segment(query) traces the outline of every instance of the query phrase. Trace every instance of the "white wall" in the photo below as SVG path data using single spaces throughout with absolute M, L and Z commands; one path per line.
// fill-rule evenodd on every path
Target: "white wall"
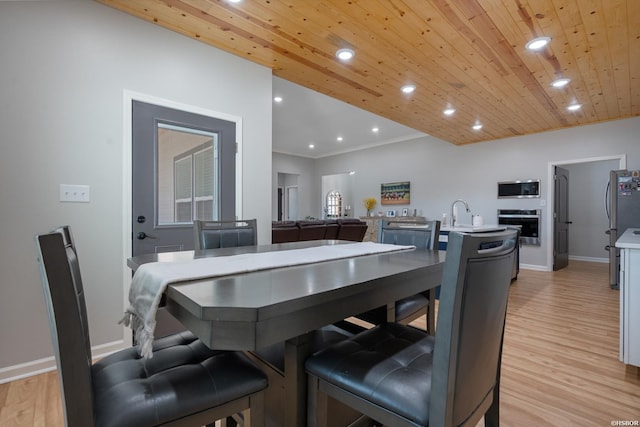
M 127 242 L 123 232 L 130 213 L 124 213 L 123 92 L 127 90 L 240 117 L 243 121 L 243 217 L 258 217 L 259 242 L 270 242 L 271 182 L 263 178 L 271 176 L 271 71 L 267 69 L 89 0 L 88 1 L 0 2 L 0 132 L 3 153 L 0 157 L 0 237 L 4 251 L 0 261 L 0 380 L 51 364 L 51 359 L 32 364 L 36 360 L 52 356 L 47 317 L 36 259 L 34 236 L 62 224 L 71 224 L 76 238 L 85 286 L 93 346 L 122 341 L 124 329 L 117 323 L 123 312 L 123 277 L 126 273 L 124 250 Z M 59 203 L 58 187 L 61 183 L 91 185 L 91 202 L 87 204 Z
M 547 255 L 547 246 L 551 241 L 546 225 L 551 215 L 549 210 L 553 203 L 548 194 L 548 167 L 551 162 L 567 162 L 579 159 L 626 155 L 628 168 L 640 168 L 640 144 L 637 139 L 640 132 L 640 118 L 627 119 L 458 147 L 431 137 L 429 137 L 315 160 L 315 176 L 312 180 L 319 183 L 322 176 L 354 169 L 354 216 L 365 215 L 365 210 L 361 201 L 366 197 L 380 198 L 380 184 L 386 182 L 411 181 L 411 209 L 416 208 L 419 215 L 440 219 L 443 212 L 449 213 L 451 202 L 458 198 L 467 199 L 473 214 L 482 214 L 486 223 L 495 222 L 498 208 L 543 209 L 542 247 L 524 246 L 521 253 L 521 263 L 534 268 L 545 268 L 550 265 Z M 528 200 L 496 199 L 496 182 L 529 178 L 542 180 L 542 198 Z M 598 183 L 596 200 L 600 200 L 603 183 Z M 590 208 L 602 213 L 602 202 L 594 202 L 597 206 Z M 312 196 L 321 201 L 320 191 L 316 191 Z M 470 219 L 463 214 L 460 221 L 469 223 Z M 600 255 L 588 255 L 597 258 L 607 256 L 604 252 Z M 289 155 L 291 163 L 295 161 L 295 157 Z

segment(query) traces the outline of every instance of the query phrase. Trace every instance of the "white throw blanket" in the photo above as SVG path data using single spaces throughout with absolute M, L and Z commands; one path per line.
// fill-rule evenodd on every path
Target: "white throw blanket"
M 357 242 L 348 244 L 330 245 L 280 251 L 241 254 L 219 257 L 202 258 L 181 262 L 154 262 L 141 265 L 135 272 L 129 292 L 129 306 L 120 322 L 132 327 L 134 331 L 140 355 L 145 358 L 151 358 L 156 320 L 156 312 L 163 294 L 168 284 L 173 283 L 289 266 L 305 264 L 393 251 L 408 250 L 416 247 L 366 242 Z

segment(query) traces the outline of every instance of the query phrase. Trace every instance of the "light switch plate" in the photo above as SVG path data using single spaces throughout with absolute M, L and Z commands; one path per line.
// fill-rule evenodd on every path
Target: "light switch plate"
M 78 185 L 60 184 L 60 193 L 59 200 L 62 202 L 90 203 L 90 187 L 87 185 Z

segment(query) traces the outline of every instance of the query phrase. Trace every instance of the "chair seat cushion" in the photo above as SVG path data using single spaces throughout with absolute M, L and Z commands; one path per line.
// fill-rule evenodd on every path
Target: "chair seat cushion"
M 155 340 L 152 359 L 141 359 L 136 348 L 126 349 L 105 357 L 92 366 L 92 376 L 96 426 L 131 427 L 153 426 L 191 414 L 199 412 L 260 391 L 268 385 L 266 375 L 243 354 L 239 352 L 210 350 L 189 331 Z
M 422 294 L 416 294 L 409 297 L 400 300 L 396 302 L 395 308 L 396 312 L 396 319 L 400 321 L 425 308 L 429 306 L 429 299 Z
M 387 408 L 420 425 L 427 425 L 429 416 L 429 400 L 430 396 L 433 350 L 435 338 L 420 330 L 410 326 L 393 323 L 388 323 L 376 327 L 322 350 L 306 361 L 306 368 L 309 373 L 373 403 Z

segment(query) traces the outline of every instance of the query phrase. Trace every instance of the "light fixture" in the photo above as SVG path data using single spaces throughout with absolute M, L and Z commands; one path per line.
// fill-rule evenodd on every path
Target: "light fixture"
M 356 172 L 354 171 L 349 171 L 349 175 L 355 175 Z
M 337 137 L 337 141 L 339 141 L 339 142 L 343 141 L 343 137 L 339 136 Z
M 311 149 L 315 148 L 315 145 L 314 144 L 310 144 L 309 143 L 308 148 Z
M 279 103 L 283 101 L 283 98 L 279 96 L 277 96 L 272 99 L 277 103 Z
M 239 3 L 243 0 L 227 0 L 231 3 Z
M 336 57 L 341 60 L 343 61 L 350 60 L 355 54 L 354 50 L 353 50 L 349 48 L 341 48 L 343 49 L 339 49 L 336 53 Z
M 571 111 L 575 111 L 579 110 L 582 106 L 582 105 L 577 103 L 573 103 L 567 107 L 567 110 Z
M 559 78 L 555 80 L 551 83 L 551 85 L 552 87 L 559 88 L 566 86 L 570 81 L 572 79 L 566 78 Z
M 472 129 L 477 131 L 482 129 L 483 125 L 480 122 L 476 121 L 476 122 L 472 127 Z
M 408 84 L 403 86 L 402 85 L 401 90 L 402 92 L 408 94 L 414 92 L 416 88 L 416 86 L 412 84 Z
M 450 116 L 454 114 L 456 110 L 454 108 L 450 107 L 449 107 L 444 110 L 443 109 L 443 114 Z
M 548 45 L 551 40 L 551 38 L 546 36 L 542 36 L 533 39 L 526 43 L 525 47 L 529 50 L 539 50 L 543 48 Z
M 379 130 L 379 128 L 377 127 L 373 127 L 372 130 L 372 132 L 377 133 Z

